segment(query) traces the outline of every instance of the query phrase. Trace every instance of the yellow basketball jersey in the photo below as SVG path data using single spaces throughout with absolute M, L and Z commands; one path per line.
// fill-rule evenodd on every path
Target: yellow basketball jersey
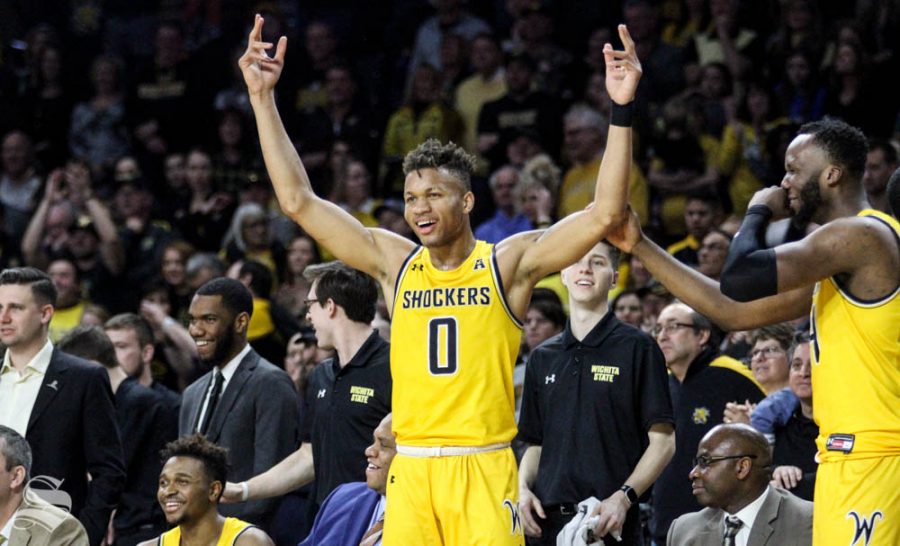
M 253 525 L 236 518 L 228 517 L 225 521 L 222 532 L 215 546 L 233 546 L 241 533 Z M 159 546 L 180 546 L 180 526 L 178 526 L 160 535 Z
M 900 454 L 900 288 L 878 301 L 861 301 L 844 290 L 837 279 L 829 278 L 818 282 L 815 288 L 811 313 L 811 343 L 813 402 L 814 417 L 820 428 L 817 444 L 820 462 L 896 454 Z M 867 208 L 857 215 L 873 217 L 888 224 L 900 238 L 900 223 L 885 214 Z
M 457 269 L 442 272 L 433 266 L 427 248 L 419 247 L 412 252 L 401 269 L 396 286 L 392 320 L 391 367 L 393 382 L 393 428 L 398 444 L 418 446 L 479 446 L 511 441 L 516 432 L 512 375 L 521 337 L 521 324 L 508 308 L 493 251 L 493 245 L 478 240 L 473 252 Z

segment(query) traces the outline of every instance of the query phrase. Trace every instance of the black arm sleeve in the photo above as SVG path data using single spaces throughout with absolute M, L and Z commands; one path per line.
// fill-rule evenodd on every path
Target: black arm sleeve
M 731 244 L 725 265 L 722 272 L 720 288 L 723 294 L 737 301 L 745 302 L 777 294 L 777 275 L 776 258 L 774 249 L 766 249 L 762 241 L 768 221 L 772 216 L 772 211 L 764 205 L 754 205 L 748 210 L 740 229 Z

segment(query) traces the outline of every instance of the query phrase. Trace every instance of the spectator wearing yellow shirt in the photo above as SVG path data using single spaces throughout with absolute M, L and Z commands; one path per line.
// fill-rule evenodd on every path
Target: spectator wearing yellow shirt
M 593 109 L 582 105 L 575 105 L 567 112 L 564 119 L 564 146 L 566 155 L 572 163 L 572 167 L 565 174 L 559 194 L 558 216 L 562 218 L 574 212 L 584 209 L 594 198 L 594 187 L 604 151 L 607 122 L 600 113 Z M 646 179 L 638 166 L 632 162 L 629 184 L 629 203 L 644 224 L 648 217 L 648 189 Z
M 471 47 L 470 63 L 475 73 L 460 83 L 456 90 L 455 102 L 457 111 L 460 115 L 464 124 L 463 145 L 471 154 L 477 151 L 477 138 L 478 118 L 482 107 L 485 103 L 499 99 L 507 93 L 507 87 L 505 79 L 505 72 L 502 65 L 502 52 L 496 38 L 489 34 L 480 34 L 474 38 Z
M 390 116 L 385 133 L 383 147 L 383 178 L 385 182 L 383 186 L 389 192 L 400 192 L 404 180 L 400 167 L 405 154 L 430 138 L 435 138 L 443 142 L 451 141 L 459 142 L 463 134 L 463 123 L 458 113 L 440 101 L 440 72 L 431 65 L 422 64 L 415 71 L 409 101 Z
M 82 298 L 82 287 L 78 271 L 73 262 L 66 258 L 58 258 L 50 262 L 47 272 L 56 288 L 58 295 L 54 313 L 49 326 L 49 338 L 55 343 L 71 330 L 80 325 L 87 302 Z

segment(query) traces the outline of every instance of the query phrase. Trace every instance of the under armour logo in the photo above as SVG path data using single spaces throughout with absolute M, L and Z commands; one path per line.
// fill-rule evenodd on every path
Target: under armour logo
M 47 387 L 52 389 L 56 391 L 58 391 L 58 382 L 59 381 L 55 380 L 46 385 Z
M 511 500 L 507 499 L 503 501 L 503 506 L 510 510 L 511 523 L 511 527 L 510 534 L 515 535 L 520 528 L 521 527 L 521 523 L 517 506 L 511 501 Z
M 551 383 L 555 383 L 555 374 L 551 374 L 553 375 L 545 376 L 545 385 Z
M 411 265 L 411 271 L 423 271 L 424 269 L 424 265 L 419 263 L 416 263 Z
M 878 518 L 884 519 L 883 513 L 879 510 L 872 513 L 869 518 L 862 517 L 855 511 L 849 511 L 846 517 L 848 519 L 852 516 L 855 521 L 855 532 L 850 546 L 855 546 L 860 539 L 864 537 L 863 546 L 868 546 L 874 532 L 875 523 Z
M 483 259 L 479 258 L 475 261 L 474 265 L 473 270 L 478 270 L 485 269 L 486 267 L 483 261 Z
M 317 398 L 324 398 L 326 394 L 326 389 L 320 389 L 317 394 Z
M 395 483 L 395 477 L 396 476 L 392 475 L 390 477 L 390 482 L 391 484 Z

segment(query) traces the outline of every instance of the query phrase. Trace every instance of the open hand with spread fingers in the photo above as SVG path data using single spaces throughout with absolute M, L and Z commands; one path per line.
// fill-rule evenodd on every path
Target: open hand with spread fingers
M 634 99 L 637 86 L 642 74 L 642 68 L 635 49 L 635 45 L 625 25 L 620 23 L 618 30 L 620 38 L 624 46 L 624 50 L 615 50 L 610 43 L 605 44 L 603 51 L 606 67 L 606 87 L 609 95 L 614 102 L 621 105 L 626 105 Z
M 280 77 L 283 67 L 287 41 L 285 36 L 280 37 L 276 46 L 269 42 L 262 41 L 262 30 L 264 21 L 261 15 L 257 14 L 254 21 L 254 25 L 249 35 L 247 49 L 241 57 L 238 62 L 250 95 L 259 95 L 272 92 Z M 275 47 L 274 56 L 270 57 L 267 51 Z

